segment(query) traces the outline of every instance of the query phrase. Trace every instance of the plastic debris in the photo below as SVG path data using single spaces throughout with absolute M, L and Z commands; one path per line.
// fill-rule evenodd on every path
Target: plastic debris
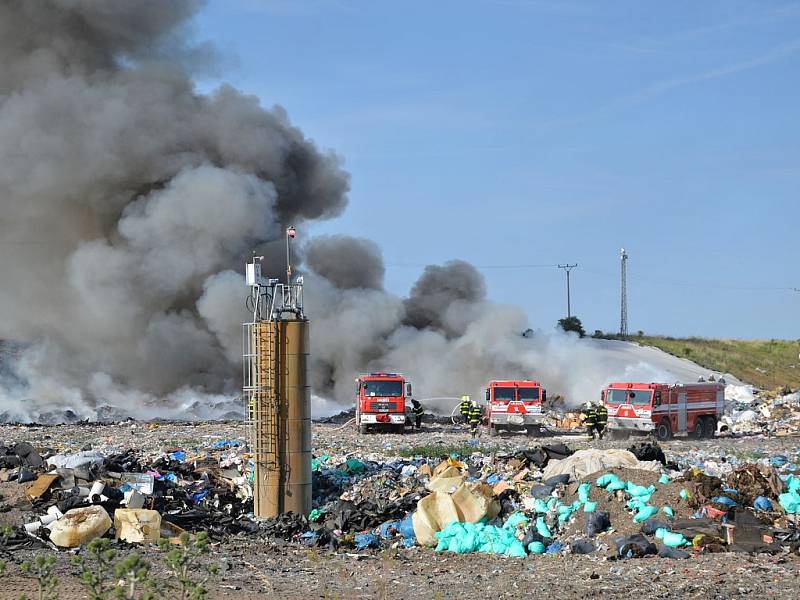
M 106 510 L 101 506 L 91 506 L 83 508 L 77 508 L 67 511 L 64 516 L 51 524 L 50 539 L 56 546 L 71 548 L 78 547 L 96 538 L 104 535 L 112 527 L 112 522 Z
M 755 509 L 762 511 L 768 511 L 772 510 L 772 503 L 769 498 L 762 496 L 758 496 L 754 501 L 753 505 Z
M 160 537 L 161 521 L 161 516 L 156 510 L 132 509 L 117 509 L 114 514 L 114 526 L 116 533 L 116 538 L 131 543 L 152 543 L 157 542 Z

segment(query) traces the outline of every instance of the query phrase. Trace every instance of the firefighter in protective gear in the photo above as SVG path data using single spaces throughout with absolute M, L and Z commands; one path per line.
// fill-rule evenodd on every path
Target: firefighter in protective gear
M 605 432 L 608 420 L 608 412 L 606 407 L 603 403 L 599 403 L 595 409 L 596 421 L 595 429 L 597 430 L 599 437 L 602 440 Z
M 412 411 L 414 415 L 415 419 L 415 428 L 420 431 L 422 419 L 424 413 L 424 409 L 421 404 L 417 399 L 412 399 Z
M 595 432 L 597 425 L 597 413 L 595 408 L 591 402 L 587 402 L 583 412 L 584 419 L 583 420 L 583 424 L 586 426 L 588 434 L 594 439 L 595 437 Z
M 460 409 L 460 413 L 463 418 L 464 423 L 467 424 L 469 421 L 469 415 L 472 404 L 468 395 L 463 395 L 461 398 Z
M 477 435 L 479 430 L 479 426 L 482 416 L 482 411 L 477 402 L 473 401 L 470 408 L 469 415 L 470 433 L 473 438 Z

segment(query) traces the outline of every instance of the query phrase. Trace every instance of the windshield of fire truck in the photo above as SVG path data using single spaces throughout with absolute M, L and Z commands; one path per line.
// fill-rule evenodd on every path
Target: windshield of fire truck
M 363 386 L 364 390 L 364 395 L 368 397 L 394 397 L 403 395 L 403 389 L 402 382 L 398 381 L 366 381 Z
M 515 400 L 515 388 L 511 387 L 494 387 L 493 390 L 494 396 L 494 400 L 497 401 L 507 402 Z
M 607 402 L 613 404 L 629 404 L 642 406 L 651 404 L 652 390 L 636 390 L 614 389 L 609 389 L 607 392 Z
M 539 400 L 539 388 L 527 388 L 519 387 L 518 392 L 519 400 L 524 401 Z

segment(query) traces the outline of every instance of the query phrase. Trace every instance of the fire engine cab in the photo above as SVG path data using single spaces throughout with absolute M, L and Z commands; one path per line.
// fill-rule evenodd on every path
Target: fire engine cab
M 490 437 L 496 435 L 499 430 L 524 430 L 529 434 L 535 434 L 541 432 L 541 423 L 543 419 L 542 404 L 546 399 L 546 393 L 540 382 L 529 380 L 496 380 L 490 382 L 486 390 L 486 400 L 488 408 L 487 418 Z
M 654 433 L 659 440 L 668 440 L 674 435 L 691 435 L 696 438 L 711 437 L 715 434 L 717 423 L 724 411 L 724 383 L 663 384 L 659 383 L 611 383 L 601 392 L 601 399 L 608 411 L 607 428 L 611 434 Z
M 405 379 L 403 374 L 383 372 L 379 372 L 366 375 L 362 375 L 356 379 L 357 386 L 356 393 L 356 416 L 355 423 L 360 433 L 365 433 L 371 430 L 392 431 L 403 434 L 405 426 L 411 424 L 411 420 L 407 415 L 412 394 L 411 383 Z

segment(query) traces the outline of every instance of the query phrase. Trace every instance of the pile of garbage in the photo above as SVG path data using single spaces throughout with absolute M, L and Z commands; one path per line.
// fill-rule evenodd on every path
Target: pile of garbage
M 22 485 L 35 517 L 15 529 L 11 544 L 37 543 L 55 548 L 75 548 L 104 535 L 132 544 L 151 543 L 165 536 L 176 543 L 182 531 L 206 531 L 213 541 L 240 535 L 259 536 L 276 544 L 293 543 L 331 549 L 365 549 L 425 547 L 441 552 L 486 553 L 520 558 L 540 554 L 596 554 L 617 560 L 655 554 L 672 558 L 687 558 L 697 553 L 731 551 L 762 552 L 797 551 L 800 546 L 800 474 L 796 457 L 772 456 L 748 463 L 679 456 L 670 464 L 659 445 L 645 441 L 626 450 L 590 448 L 576 452 L 560 443 L 503 453 L 485 453 L 475 446 L 470 454 L 438 458 L 424 456 L 388 458 L 382 454 L 354 456 L 334 447 L 312 459 L 313 507 L 308 515 L 287 514 L 271 519 L 256 519 L 252 513 L 252 464 L 248 450 L 239 440 L 216 439 L 191 450 L 175 449 L 146 455 L 109 446 L 62 453 L 24 443 L 0 448 L 0 481 Z
M 729 385 L 726 389 L 727 403 L 725 413 L 718 426 L 719 431 L 737 434 L 760 434 L 778 437 L 800 436 L 800 391 L 778 390 L 771 392 L 757 392 L 750 386 L 737 386 L 733 391 Z
M 216 440 L 203 451 L 190 454 L 180 449 L 145 458 L 133 450 L 121 451 L 113 448 L 95 449 L 88 447 L 76 452 L 59 454 L 50 449 L 38 451 L 25 441 L 10 447 L 0 447 L 0 481 L 26 484 L 25 493 L 36 518 L 23 525 L 29 539 L 62 548 L 78 547 L 95 538 L 110 534 L 123 541 L 134 543 L 153 542 L 162 537 L 177 539 L 184 530 L 206 530 L 212 538 L 259 530 L 252 518 L 252 484 L 247 458 L 239 453 L 241 442 L 237 440 Z

